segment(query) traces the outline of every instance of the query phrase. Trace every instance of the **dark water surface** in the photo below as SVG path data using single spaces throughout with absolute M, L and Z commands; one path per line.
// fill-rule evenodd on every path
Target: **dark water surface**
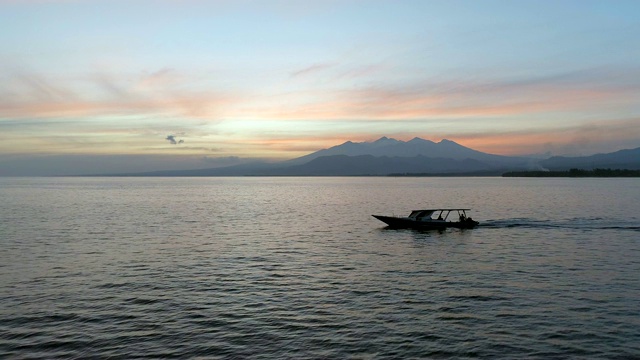
M 640 357 L 640 180 L 630 179 L 407 178 L 0 178 L 0 358 L 170 357 L 241 358 L 622 358 Z M 405 214 L 416 208 L 469 206 L 482 225 L 478 229 L 423 232 L 385 229 L 371 214 Z

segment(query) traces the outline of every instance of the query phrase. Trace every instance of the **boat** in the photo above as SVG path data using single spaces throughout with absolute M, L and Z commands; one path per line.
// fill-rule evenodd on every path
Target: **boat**
M 425 230 L 453 228 L 468 229 L 478 226 L 479 222 L 474 220 L 465 213 L 471 209 L 456 208 L 452 209 L 433 209 L 413 210 L 408 217 L 393 216 L 371 215 L 375 218 L 387 224 L 389 228 L 406 228 L 421 229 Z M 448 218 L 452 212 L 458 216 L 458 221 L 449 221 Z

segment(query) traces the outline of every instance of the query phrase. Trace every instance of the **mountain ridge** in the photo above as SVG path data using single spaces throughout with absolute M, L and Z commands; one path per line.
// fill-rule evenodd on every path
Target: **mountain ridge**
M 553 157 L 543 160 L 524 157 L 513 157 L 486 153 L 466 147 L 450 140 L 443 139 L 438 143 L 416 137 L 406 142 L 384 136 L 372 142 L 354 142 L 350 141 L 294 159 L 275 163 L 261 162 L 224 167 L 203 169 L 147 172 L 130 174 L 108 174 L 95 176 L 359 176 L 382 176 L 392 174 L 444 174 L 448 175 L 463 174 L 496 174 L 500 171 L 544 170 L 565 170 L 578 167 L 589 168 L 610 168 L 617 165 L 624 166 L 619 168 L 640 169 L 640 148 L 621 150 L 613 153 L 592 155 L 587 157 Z
M 339 155 L 357 156 L 362 155 L 411 157 L 420 155 L 437 158 L 449 158 L 457 160 L 462 160 L 468 158 L 474 159 L 497 165 L 502 165 L 506 162 L 510 165 L 529 162 L 530 158 L 512 157 L 485 153 L 469 148 L 447 139 L 443 139 L 438 143 L 420 138 L 416 137 L 406 142 L 383 136 L 377 140 L 370 142 L 361 142 L 357 143 L 350 141 L 294 159 L 286 161 L 287 164 L 301 164 L 322 156 Z

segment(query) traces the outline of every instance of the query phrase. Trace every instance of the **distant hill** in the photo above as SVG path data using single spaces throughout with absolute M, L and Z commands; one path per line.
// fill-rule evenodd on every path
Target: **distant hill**
M 572 168 L 585 169 L 589 170 L 598 168 L 603 169 L 625 169 L 636 170 L 640 169 L 640 147 L 633 149 L 621 150 L 616 152 L 603 154 L 596 154 L 591 156 L 577 157 L 567 157 L 555 156 L 545 160 L 540 160 L 540 165 L 547 169 L 555 171 L 565 171 Z
M 521 157 L 513 157 L 490 154 L 468 148 L 446 139 L 437 143 L 427 140 L 416 138 L 406 142 L 383 137 L 373 142 L 354 143 L 350 141 L 291 160 L 275 163 L 260 162 L 219 168 L 171 171 L 160 171 L 131 174 L 110 174 L 106 176 L 356 176 L 360 175 L 383 176 L 388 174 L 427 176 L 431 174 L 441 174 L 448 175 L 497 174 L 509 171 L 538 170 L 556 170 L 565 171 L 572 168 L 591 169 L 595 168 L 628 169 L 640 169 L 640 148 L 584 157 L 554 157 L 544 160 Z
M 277 166 L 272 163 L 259 162 L 223 167 L 187 170 L 163 170 L 150 172 L 136 173 L 116 173 L 112 174 L 90 175 L 93 176 L 112 176 L 116 177 L 125 176 L 134 176 L 165 177 L 171 177 L 175 176 L 180 177 L 222 176 L 236 176 L 255 175 L 256 173 Z
M 396 157 L 365 155 L 352 156 L 342 155 L 318 157 L 304 164 L 264 170 L 257 173 L 264 175 L 331 176 L 342 176 L 373 175 L 378 176 L 396 173 L 448 173 L 464 171 L 469 172 L 489 170 L 491 166 L 476 160 L 470 159 L 458 160 L 447 158 L 430 158 L 420 155 L 412 157 Z

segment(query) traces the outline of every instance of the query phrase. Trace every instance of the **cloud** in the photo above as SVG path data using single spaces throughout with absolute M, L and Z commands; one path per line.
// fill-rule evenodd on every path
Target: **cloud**
M 453 77 L 432 79 L 417 78 L 409 82 L 337 82 L 293 91 L 285 86 L 276 89 L 259 87 L 242 97 L 238 91 L 216 92 L 194 78 L 185 76 L 170 68 L 127 76 L 108 74 L 56 79 L 31 72 L 9 74 L 0 85 L 0 126 L 8 136 L 0 146 L 0 153 L 33 152 L 131 152 L 199 154 L 211 153 L 211 142 L 215 141 L 218 154 L 278 158 L 298 156 L 347 141 L 369 140 L 384 135 L 408 139 L 417 136 L 436 140 L 448 138 L 479 150 L 502 154 L 516 154 L 550 151 L 555 154 L 571 154 L 615 150 L 637 144 L 640 79 L 640 69 L 595 69 L 542 76 Z M 299 71 L 299 77 L 329 69 L 331 64 L 319 64 Z M 161 146 L 158 140 L 162 137 L 172 145 L 181 145 L 185 133 L 189 134 L 189 146 Z M 618 127 L 612 119 L 635 118 Z M 299 82 L 289 79 L 294 89 L 300 86 Z
M 363 120 L 503 117 L 558 112 L 584 114 L 604 106 L 633 105 L 640 94 L 640 69 L 607 69 L 599 68 L 541 76 L 477 78 L 422 79 L 401 83 L 381 83 L 355 86 L 338 81 L 329 88 L 315 87 L 299 91 L 253 90 L 243 96 L 236 92 L 218 92 L 205 88 L 191 88 L 198 80 L 194 77 L 187 78 L 170 68 L 161 68 L 130 80 L 126 77 L 103 74 L 79 81 L 63 80 L 59 83 L 33 73 L 29 73 L 14 77 L 11 85 L 0 85 L 0 118 L 81 118 L 89 116 L 134 115 L 158 115 L 210 120 L 223 119 L 332 120 Z M 320 63 L 291 73 L 293 77 L 304 76 L 336 66 L 331 63 Z M 79 91 L 86 86 L 100 91 Z
M 578 125 L 567 125 L 560 123 L 551 128 L 529 129 L 510 131 L 473 132 L 465 134 L 441 134 L 442 137 L 451 139 L 474 149 L 491 153 L 506 155 L 515 155 L 547 152 L 556 155 L 573 155 L 577 156 L 588 155 L 598 152 L 606 153 L 626 148 L 635 148 L 640 147 L 640 142 L 636 134 L 640 133 L 640 118 L 613 119 L 601 118 L 601 119 Z
M 315 64 L 305 68 L 295 71 L 291 73 L 291 77 L 297 77 L 304 76 L 319 72 L 336 66 L 336 64 L 334 63 L 318 63 L 320 64 Z
M 72 91 L 63 87 L 57 86 L 54 82 L 50 81 L 45 77 L 35 73 L 27 72 L 23 72 L 15 75 L 12 84 L 17 85 L 17 89 L 12 89 L 14 92 L 21 91 L 31 98 L 37 101 L 59 101 L 67 99 L 74 99 L 78 96 Z
M 526 115 L 542 115 L 550 113 L 573 113 L 571 117 L 587 115 L 595 110 L 600 111 L 605 107 L 634 106 L 640 93 L 640 69 L 604 69 L 599 68 L 544 76 L 510 77 L 506 75 L 482 78 L 419 79 L 400 83 L 383 82 L 358 86 L 340 86 L 336 83 L 330 88 L 321 88 L 280 94 L 262 102 L 258 99 L 246 105 L 236 114 L 244 118 L 291 120 L 359 120 L 368 121 L 386 119 L 424 119 L 509 117 L 513 118 Z
M 157 88 L 161 88 L 169 86 L 174 83 L 178 82 L 182 78 L 174 69 L 170 68 L 163 68 L 157 71 L 149 73 L 144 73 L 138 81 L 138 86 L 142 88 L 150 89 Z
M 185 141 L 181 139 L 177 141 L 174 135 L 169 135 L 164 139 L 167 140 L 173 145 L 179 144 L 183 144 L 184 142 Z
M 217 91 L 213 89 L 190 89 L 191 84 L 198 81 L 195 77 L 191 78 L 181 77 L 172 69 L 165 68 L 149 74 L 144 73 L 141 77 L 132 79 L 128 76 L 102 73 L 89 75 L 78 78 L 66 78 L 53 80 L 32 71 L 19 71 L 7 76 L 8 81 L 0 82 L 0 119 L 57 118 L 85 118 L 91 116 L 135 115 L 174 116 L 212 120 L 220 119 L 226 108 L 238 102 L 240 98 L 228 91 Z

